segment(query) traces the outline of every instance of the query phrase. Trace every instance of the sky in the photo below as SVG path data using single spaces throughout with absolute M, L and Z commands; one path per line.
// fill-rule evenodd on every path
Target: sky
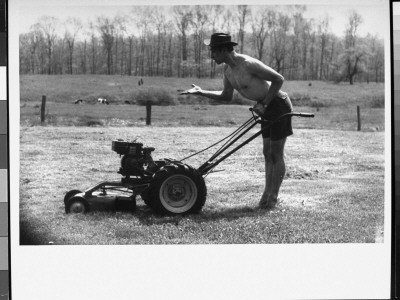
M 330 18 L 330 28 L 332 32 L 339 36 L 343 36 L 345 27 L 348 22 L 349 11 L 354 10 L 363 17 L 363 22 L 359 29 L 359 33 L 362 37 L 368 33 L 384 36 L 385 32 L 389 30 L 388 26 L 389 10 L 383 6 L 381 0 L 365 0 L 359 3 L 353 0 L 345 1 L 340 0 L 327 2 L 327 4 L 321 5 L 322 1 L 317 2 L 303 1 L 298 1 L 290 4 L 307 4 L 307 9 L 304 15 L 306 18 L 323 19 L 327 14 Z M 101 15 L 114 17 L 118 12 L 129 12 L 136 1 L 131 1 L 127 4 L 126 1 L 115 1 L 111 3 L 106 1 L 98 1 L 95 3 L 89 0 L 83 0 L 78 4 L 70 3 L 66 5 L 64 1 L 56 1 L 61 4 L 59 6 L 45 0 L 34 0 L 30 1 L 24 0 L 19 0 L 20 4 L 18 9 L 19 17 L 19 33 L 28 32 L 30 27 L 43 15 L 53 16 L 63 21 L 70 17 L 78 17 L 83 21 L 92 20 Z M 191 2 L 184 2 L 190 5 Z M 280 3 L 285 3 L 285 1 L 280 1 Z M 250 4 L 253 2 L 245 1 Z M 268 3 L 266 0 L 262 3 Z M 217 4 L 225 4 L 223 2 Z M 232 0 L 229 4 L 233 4 Z M 198 2 L 192 4 L 200 4 Z

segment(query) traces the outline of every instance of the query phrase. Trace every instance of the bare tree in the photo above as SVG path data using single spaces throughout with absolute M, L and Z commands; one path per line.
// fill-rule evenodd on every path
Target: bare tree
M 166 24 L 167 22 L 164 10 L 159 7 L 157 7 L 157 8 L 153 10 L 152 16 L 153 20 L 157 33 L 157 44 L 155 48 L 156 49 L 155 53 L 156 75 L 159 76 L 160 74 L 161 57 L 161 53 L 165 53 L 165 48 L 166 28 Z
M 237 17 L 239 22 L 239 31 L 238 35 L 240 46 L 239 44 L 240 49 L 240 53 L 243 53 L 244 43 L 245 31 L 245 27 L 248 21 L 247 16 L 251 14 L 251 12 L 247 5 L 238 5 L 237 9 L 238 9 L 237 13 Z
M 383 41 L 380 41 L 378 37 L 369 35 L 367 38 L 368 38 L 368 42 L 370 46 L 370 50 L 369 63 L 368 63 L 370 71 L 373 73 L 375 82 L 383 81 L 382 77 L 384 73 L 384 52 Z M 368 74 L 367 81 L 369 81 L 369 76 Z
M 136 15 L 134 14 L 127 14 L 125 15 L 121 15 L 123 26 L 121 28 L 121 33 L 122 39 L 126 40 L 127 38 L 128 42 L 128 50 L 126 50 L 125 55 L 126 74 L 129 76 L 133 75 L 132 74 L 132 63 L 133 49 L 133 45 L 135 41 L 135 32 L 137 32 L 136 19 Z
M 89 57 L 90 68 L 91 74 L 96 74 L 97 70 L 97 44 L 98 38 L 96 35 L 96 26 L 93 22 L 89 22 L 88 29 L 89 27 L 89 31 L 88 33 L 90 36 L 91 50 L 91 54 Z
M 125 48 L 125 44 L 124 35 L 126 30 L 127 24 L 127 20 L 126 16 L 120 13 L 114 17 L 113 21 L 115 28 L 115 60 L 114 69 L 113 73 L 118 73 L 123 74 L 124 62 Z M 118 62 L 119 64 L 119 71 L 118 68 Z
M 208 18 L 210 27 L 211 33 L 215 33 L 219 31 L 222 31 L 230 33 L 231 28 L 230 23 L 232 20 L 232 12 L 230 8 L 225 9 L 220 5 L 213 5 L 210 9 Z M 214 78 L 216 70 L 216 65 L 215 61 L 211 59 L 211 54 L 209 51 L 208 57 L 210 64 L 210 72 L 209 74 L 210 78 Z M 222 14 L 222 19 L 221 17 Z
M 150 42 L 149 34 L 153 30 L 152 8 L 147 6 L 145 7 L 137 7 L 132 11 L 135 19 L 136 29 L 138 33 L 139 43 L 137 46 L 137 51 L 138 55 L 136 57 L 136 69 L 135 73 L 140 76 L 144 76 L 145 72 L 145 64 L 146 58 L 150 58 L 152 54 L 148 51 L 149 47 L 148 43 Z
M 349 80 L 350 84 L 352 85 L 354 81 L 354 77 L 359 73 L 362 72 L 362 64 L 364 57 L 366 54 L 365 49 L 361 45 L 357 45 L 357 31 L 359 27 L 362 22 L 362 18 L 359 14 L 352 10 L 349 17 L 349 21 L 346 28 L 345 43 L 345 52 L 342 58 L 343 63 L 345 67 L 345 78 Z
M 359 27 L 363 21 L 361 15 L 354 11 L 351 11 L 349 15 L 348 23 L 346 27 L 345 34 L 345 45 L 346 49 L 357 46 L 356 45 L 357 33 Z
M 290 39 L 290 48 L 289 61 L 290 65 L 289 74 L 289 79 L 298 78 L 303 75 L 306 63 L 301 62 L 306 59 L 302 57 L 307 57 L 308 44 L 306 32 L 306 21 L 303 15 L 304 10 L 305 12 L 305 7 L 300 7 L 296 6 L 295 9 L 296 9 L 291 17 L 293 21 L 293 35 Z
M 46 40 L 46 45 L 48 61 L 48 74 L 52 74 L 52 56 L 54 48 L 55 41 L 57 37 L 57 30 L 59 25 L 59 21 L 57 18 L 48 16 L 44 16 L 39 19 L 38 26 L 37 26 L 42 32 L 42 33 Z
M 73 72 L 73 60 L 74 46 L 76 38 L 79 32 L 82 28 L 83 26 L 81 20 L 77 18 L 69 18 L 66 20 L 65 27 L 65 33 L 64 37 L 68 47 L 69 52 L 69 56 L 68 63 L 69 73 L 72 74 Z
M 146 76 L 203 76 L 207 74 L 212 78 L 222 71 L 222 66 L 217 67 L 202 41 L 214 32 L 226 32 L 231 34 L 240 45 L 240 52 L 251 53 L 282 73 L 288 79 L 314 79 L 327 80 L 339 78 L 343 80 L 368 80 L 383 81 L 384 50 L 382 39 L 371 37 L 361 37 L 358 32 L 363 19 L 354 12 L 349 18 L 344 37 L 338 37 L 328 30 L 328 20 L 316 21 L 304 17 L 305 6 L 285 6 L 285 10 L 274 7 L 238 5 L 211 5 L 209 6 L 137 6 L 126 15 L 115 17 L 99 17 L 83 29 L 79 26 L 80 20 L 76 18 L 67 20 L 64 25 L 66 29 L 65 33 L 56 30 L 58 23 L 55 18 L 43 17 L 25 34 L 20 34 L 20 73 L 58 74 L 63 72 L 83 74 L 87 73 L 86 66 L 91 74 L 114 74 L 118 72 L 122 74 Z
M 208 6 L 204 6 L 196 5 L 194 10 L 193 17 L 191 23 L 193 28 L 194 48 L 194 55 L 195 63 L 197 70 L 197 76 L 199 79 L 202 75 L 202 68 L 204 43 L 205 33 L 205 29 L 208 22 L 208 11 L 210 10 Z
M 112 74 L 113 70 L 113 51 L 112 51 L 114 43 L 115 35 L 115 26 L 111 19 L 103 16 L 97 18 L 97 26 L 100 33 L 107 56 L 107 73 L 108 75 Z
M 281 73 L 284 68 L 284 62 L 287 52 L 287 35 L 289 30 L 290 22 L 290 17 L 280 12 L 276 13 L 277 12 L 271 12 L 270 24 L 271 28 L 271 40 L 272 56 L 276 71 Z
M 187 36 L 188 32 L 191 22 L 193 14 L 189 6 L 174 6 L 173 10 L 175 17 L 175 23 L 178 29 L 180 35 L 181 45 L 181 61 L 180 66 L 182 66 L 182 70 L 181 74 L 177 74 L 185 78 L 187 74 L 188 52 L 188 41 Z M 178 68 L 178 73 L 180 70 Z
M 233 33 L 236 29 L 236 24 L 233 11 L 230 7 L 226 7 L 218 6 L 215 9 L 215 14 L 219 21 L 217 26 L 218 30 L 220 29 L 221 31 L 229 33 Z M 217 30 L 213 30 L 214 33 Z M 222 16 L 222 21 L 221 18 L 221 14 Z
M 23 39 L 24 43 L 22 47 L 20 48 L 24 48 L 28 51 L 29 55 L 28 59 L 29 63 L 29 68 L 31 73 L 34 74 L 39 71 L 36 69 L 37 61 L 37 51 L 40 45 L 40 44 L 43 40 L 43 36 L 40 30 L 39 25 L 40 24 L 36 24 L 32 26 L 31 25 L 31 30 L 30 32 L 26 34 L 25 39 Z
M 307 80 L 309 75 L 308 68 L 309 55 L 308 55 L 310 51 L 310 45 L 313 34 L 313 29 L 312 31 L 313 24 L 313 20 L 309 20 L 301 23 L 300 28 L 301 35 L 302 41 L 302 56 L 301 60 L 302 72 L 302 77 Z
M 319 80 L 322 80 L 323 78 L 324 65 L 324 61 L 326 54 L 326 48 L 329 41 L 329 18 L 327 15 L 324 19 L 319 22 L 318 29 L 320 41 L 320 55 L 319 76 Z
M 266 39 L 269 34 L 269 19 L 272 14 L 268 8 L 263 8 L 265 9 L 260 10 L 253 16 L 252 21 L 252 30 L 253 40 L 258 59 L 262 61 L 265 49 L 264 44 L 265 46 Z

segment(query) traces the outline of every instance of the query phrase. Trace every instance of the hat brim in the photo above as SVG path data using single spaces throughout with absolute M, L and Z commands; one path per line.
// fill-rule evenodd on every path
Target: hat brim
M 235 46 L 239 44 L 235 42 L 223 42 L 215 44 L 211 44 L 211 39 L 205 39 L 204 42 L 205 45 L 212 47 L 218 47 L 230 45 Z

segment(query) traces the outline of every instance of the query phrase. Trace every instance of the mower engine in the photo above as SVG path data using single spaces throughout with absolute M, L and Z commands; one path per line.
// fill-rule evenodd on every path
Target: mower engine
M 118 173 L 124 176 L 144 176 L 145 167 L 153 166 L 154 162 L 150 153 L 156 149 L 152 147 L 143 147 L 143 143 L 128 142 L 120 140 L 113 140 L 112 143 L 112 150 L 121 155 L 122 155 L 121 161 L 121 165 L 120 169 Z

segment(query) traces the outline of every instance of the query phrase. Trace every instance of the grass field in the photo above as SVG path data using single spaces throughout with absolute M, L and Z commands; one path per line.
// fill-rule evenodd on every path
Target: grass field
M 96 75 L 24 75 L 20 75 L 21 96 L 21 104 L 28 102 L 37 104 L 41 101 L 42 95 L 46 95 L 49 102 L 72 103 L 77 99 L 83 99 L 90 103 L 94 103 L 98 97 L 105 97 L 113 104 L 122 104 L 126 101 L 134 102 L 138 91 L 145 89 L 161 89 L 184 102 L 195 99 L 196 104 L 207 102 L 202 97 L 184 96 L 179 96 L 177 90 L 188 89 L 194 83 L 205 89 L 216 90 L 222 90 L 222 78 L 213 79 L 146 77 L 142 86 L 138 86 L 139 77 Z M 336 84 L 319 81 L 286 81 L 282 87 L 284 91 L 288 92 L 293 100 L 309 101 L 312 105 L 326 107 L 334 106 L 351 107 L 358 105 L 362 107 L 382 107 L 383 93 L 383 83 L 356 83 L 352 85 L 345 83 Z
M 218 167 L 226 171 L 209 175 L 206 180 L 208 195 L 206 204 L 201 214 L 183 217 L 160 217 L 153 214 L 139 199 L 137 212 L 92 212 L 86 215 L 65 215 L 63 197 L 66 191 L 77 188 L 83 190 L 102 180 L 118 180 L 119 176 L 116 172 L 119 164 L 119 156 L 110 150 L 111 139 L 140 135 L 147 145 L 156 147 L 155 158 L 182 158 L 228 134 L 232 129 L 211 127 L 204 128 L 186 127 L 172 129 L 159 127 L 145 128 L 125 128 L 32 127 L 22 129 L 21 133 L 20 212 L 22 235 L 39 244 L 46 244 L 51 241 L 57 244 L 159 244 L 182 243 L 200 244 L 205 243 L 311 243 L 374 242 L 382 237 L 384 193 L 384 178 L 383 133 L 369 132 L 347 132 L 316 130 L 299 130 L 288 140 L 286 161 L 289 169 L 281 191 L 281 201 L 277 208 L 270 212 L 260 212 L 255 209 L 263 189 L 264 171 L 261 149 L 261 139 L 254 141 L 224 162 Z M 196 167 L 209 156 L 202 154 L 187 163 Z
M 109 76 L 26 76 L 21 76 L 21 97 L 20 110 L 22 126 L 34 126 L 40 124 L 41 95 L 46 95 L 46 124 L 54 126 L 127 126 L 136 127 L 145 125 L 146 111 L 144 106 L 126 104 L 125 101 L 135 102 L 135 94 L 142 88 L 136 84 L 137 78 L 131 77 Z M 368 131 L 384 131 L 384 101 L 383 84 L 356 84 L 352 86 L 345 84 L 335 84 L 323 82 L 312 82 L 312 87 L 308 86 L 308 81 L 285 82 L 283 89 L 289 92 L 296 111 L 313 112 L 318 115 L 313 122 L 299 121 L 298 128 L 321 129 L 350 130 L 357 130 L 357 106 L 361 106 L 361 115 L 362 129 Z M 145 88 L 152 89 L 162 88 L 165 92 L 175 97 L 177 102 L 190 103 L 186 105 L 164 106 L 152 106 L 152 124 L 156 126 L 236 126 L 251 117 L 248 108 L 254 104 L 252 101 L 240 100 L 247 105 L 208 105 L 208 100 L 202 97 L 180 96 L 177 90 L 187 88 L 194 82 L 207 89 L 221 89 L 221 79 L 169 78 L 145 78 Z M 112 105 L 95 105 L 97 97 L 107 97 Z M 79 105 L 73 104 L 75 99 L 86 99 L 85 104 Z
M 63 197 L 68 190 L 77 188 L 83 190 L 102 180 L 118 180 L 119 156 L 111 150 L 111 140 L 119 138 L 131 140 L 137 138 L 146 145 L 156 147 L 153 157 L 180 159 L 200 150 L 227 135 L 251 116 L 246 105 L 207 105 L 203 102 L 172 106 L 153 106 L 152 126 L 145 126 L 145 107 L 125 103 L 125 96 L 137 89 L 137 78 L 97 76 L 93 77 L 67 76 L 21 76 L 20 186 L 20 214 L 21 236 L 23 244 L 164 244 L 325 243 L 370 243 L 383 241 L 384 199 L 384 108 L 374 104 L 383 92 L 383 84 L 338 85 L 314 81 L 311 87 L 305 82 L 286 82 L 284 91 L 295 91 L 311 105 L 294 107 L 296 111 L 316 113 L 314 119 L 294 118 L 293 123 L 295 134 L 288 139 L 286 150 L 287 175 L 282 186 L 279 205 L 270 212 L 255 210 L 264 187 L 264 168 L 261 137 L 255 140 L 218 166 L 225 171 L 209 175 L 206 179 L 208 194 L 206 204 L 200 214 L 181 217 L 161 217 L 156 215 L 139 199 L 136 213 L 125 212 L 95 211 L 85 215 L 65 215 Z M 207 88 L 217 88 L 221 80 L 175 79 L 144 78 L 145 84 L 162 86 L 172 92 L 187 87 L 193 82 Z M 81 97 L 84 90 L 91 99 L 105 94 L 114 95 L 111 105 L 93 105 L 90 101 L 82 105 L 74 105 L 72 101 L 75 97 Z M 47 113 L 45 126 L 40 126 L 40 101 L 42 93 L 47 95 Z M 208 158 L 210 153 L 205 153 L 188 160 L 189 165 L 197 167 Z M 362 131 L 357 132 L 356 105 L 361 105 Z

